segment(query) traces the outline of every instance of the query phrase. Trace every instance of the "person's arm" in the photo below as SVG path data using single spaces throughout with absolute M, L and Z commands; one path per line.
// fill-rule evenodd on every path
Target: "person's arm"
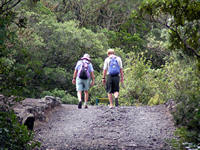
M 104 86 L 106 82 L 106 78 L 107 70 L 103 70 L 103 73 L 102 82 Z
M 78 70 L 75 70 L 73 76 L 72 83 L 75 84 L 76 82 L 76 78 Z
M 80 63 L 83 61 L 79 62 L 81 61 L 78 61 L 75 67 L 75 69 L 73 75 L 72 83 L 75 84 L 76 84 L 76 78 L 78 73 L 78 69 L 80 65 Z
M 124 75 L 123 70 L 122 61 L 120 57 L 119 58 L 120 71 L 120 80 L 122 85 L 123 85 L 124 79 Z
M 102 82 L 104 86 L 106 82 L 107 68 L 108 70 L 108 61 L 107 63 L 108 58 L 106 58 L 104 62 L 103 71 L 102 78 Z
M 91 76 L 92 80 L 91 86 L 93 86 L 95 83 L 95 79 L 94 72 L 91 72 Z
M 91 84 L 89 85 L 92 86 L 95 84 L 95 78 L 94 71 L 92 63 L 90 63 L 89 66 L 89 70 L 92 80 Z
M 123 70 L 121 67 L 120 72 L 120 78 L 122 85 L 124 81 L 124 77 Z

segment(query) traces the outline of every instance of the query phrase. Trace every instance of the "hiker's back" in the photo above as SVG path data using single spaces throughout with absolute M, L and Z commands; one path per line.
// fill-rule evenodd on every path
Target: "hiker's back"
M 78 71 L 78 76 L 80 79 L 84 79 L 85 80 L 90 78 L 90 67 L 89 69 L 90 65 L 89 67 L 90 64 L 91 63 L 85 60 L 81 60 L 80 64 L 79 73 Z
M 119 75 L 120 71 L 120 66 L 116 56 L 109 57 L 109 60 L 110 58 L 108 68 L 108 72 L 111 76 L 115 76 Z

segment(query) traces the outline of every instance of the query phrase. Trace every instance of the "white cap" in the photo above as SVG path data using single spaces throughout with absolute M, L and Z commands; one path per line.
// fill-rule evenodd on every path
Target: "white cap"
M 89 61 L 91 60 L 90 57 L 90 55 L 88 54 L 84 54 L 82 58 L 80 59 L 85 59 Z
M 107 52 L 107 54 L 114 54 L 114 49 L 108 49 Z

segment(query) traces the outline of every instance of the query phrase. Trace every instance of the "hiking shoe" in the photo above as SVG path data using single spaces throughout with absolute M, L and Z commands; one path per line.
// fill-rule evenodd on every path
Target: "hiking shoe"
M 84 108 L 87 109 L 89 107 L 86 105 L 84 105 Z
M 81 100 L 78 104 L 78 109 L 81 109 L 82 107 L 82 102 Z
M 111 109 L 115 108 L 113 106 L 109 106 L 110 110 Z
M 115 106 L 118 107 L 119 106 L 118 99 L 119 98 L 115 98 Z

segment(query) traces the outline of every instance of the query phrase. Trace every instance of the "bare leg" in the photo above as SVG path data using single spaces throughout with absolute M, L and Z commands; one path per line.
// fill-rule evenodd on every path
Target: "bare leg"
M 115 98 L 118 98 L 119 94 L 119 92 L 115 92 L 114 95 Z
M 88 98 L 89 96 L 88 91 L 84 91 L 84 99 L 86 104 L 88 102 Z
M 115 105 L 117 108 L 119 104 L 118 101 L 119 92 L 115 92 L 114 94 L 115 100 Z
M 112 94 L 113 93 L 108 93 L 109 103 L 110 101 L 110 107 L 113 107 Z
M 84 104 L 84 108 L 88 108 L 87 104 L 89 95 L 88 92 L 89 91 L 84 91 L 84 99 L 85 103 Z
M 78 91 L 77 94 L 79 102 L 81 101 L 82 95 L 82 91 Z
M 82 98 L 81 100 L 82 95 L 82 91 L 78 91 L 77 94 L 79 102 L 78 104 L 78 108 L 81 109 L 82 107 L 82 100 L 81 102 Z

